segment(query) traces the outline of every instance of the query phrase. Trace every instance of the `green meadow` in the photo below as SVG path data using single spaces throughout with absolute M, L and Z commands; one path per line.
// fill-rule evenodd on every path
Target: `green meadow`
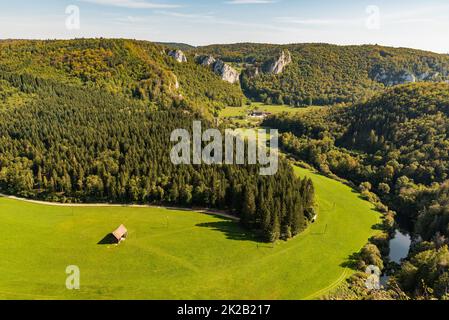
M 311 177 L 316 187 L 319 216 L 318 221 L 293 240 L 272 245 L 257 242 L 253 235 L 241 228 L 237 222 L 223 217 L 196 212 L 158 208 L 112 207 L 83 207 L 49 206 L 0 197 L 0 223 L 2 230 L 0 241 L 0 299 L 315 299 L 332 289 L 353 272 L 342 266 L 352 253 L 357 252 L 376 231 L 371 227 L 380 221 L 380 216 L 369 203 L 361 199 L 357 193 L 341 183 L 296 167 L 298 175 Z M 129 229 L 128 239 L 119 245 L 99 244 L 104 237 L 122 223 Z M 80 267 L 80 290 L 66 290 L 66 268 L 69 264 Z
M 252 103 L 251 107 L 246 105 L 241 107 L 227 107 L 223 109 L 220 113 L 220 118 L 229 118 L 246 117 L 249 112 L 255 110 L 266 112 L 274 114 L 278 114 L 283 112 L 292 113 L 304 113 L 320 108 L 327 108 L 325 107 L 314 107 L 316 106 L 300 108 L 283 105 L 269 105 L 261 103 Z

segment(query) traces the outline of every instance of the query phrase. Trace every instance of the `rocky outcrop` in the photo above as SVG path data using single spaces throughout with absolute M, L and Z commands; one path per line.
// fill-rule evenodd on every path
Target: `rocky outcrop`
M 410 72 L 406 71 L 403 71 L 403 72 L 399 74 L 398 79 L 399 83 L 403 83 L 404 84 L 409 83 L 413 83 L 417 81 L 417 79 L 415 75 Z
M 414 72 L 407 70 L 402 70 L 398 71 L 392 70 L 386 70 L 382 68 L 379 68 L 372 73 L 372 79 L 383 84 L 388 87 L 403 84 L 419 82 L 438 82 L 443 81 L 447 79 L 447 75 L 441 73 L 436 71 L 418 72 Z
M 215 64 L 216 60 L 214 57 L 210 56 L 201 56 L 197 58 L 197 62 L 201 65 L 207 67 L 211 66 L 211 65 Z
M 168 55 L 173 58 L 180 63 L 185 63 L 187 62 L 187 58 L 184 53 L 180 50 L 172 50 L 168 52 Z
M 382 70 L 381 72 L 375 74 L 374 76 L 374 80 L 383 84 L 388 87 L 397 85 L 401 84 L 412 83 L 416 82 L 416 76 L 413 74 L 407 71 L 403 71 L 399 73 L 395 73 L 393 74 L 386 72 Z
M 227 64 L 220 60 L 217 60 L 214 64 L 213 69 L 214 73 L 215 73 L 220 76 L 221 76 L 222 80 L 226 81 L 233 84 L 239 81 L 240 74 L 233 68 Z
M 200 65 L 206 67 L 210 67 L 214 73 L 220 76 L 223 80 L 233 84 L 239 81 L 240 76 L 239 72 L 221 60 L 217 60 L 211 56 L 196 56 L 196 62 Z
M 265 67 L 265 72 L 268 73 L 277 75 L 278 74 L 282 73 L 286 66 L 287 67 L 291 62 L 292 64 L 292 58 L 290 53 L 288 50 L 284 50 L 279 57 L 270 63 Z
M 409 69 L 398 70 L 393 68 L 389 69 L 381 66 L 375 66 L 371 73 L 371 79 L 378 82 L 382 83 L 386 86 L 389 87 L 397 85 L 418 82 L 443 82 L 448 79 L 449 74 L 448 70 L 438 66 L 434 66 L 434 70 L 420 71 L 412 71 Z

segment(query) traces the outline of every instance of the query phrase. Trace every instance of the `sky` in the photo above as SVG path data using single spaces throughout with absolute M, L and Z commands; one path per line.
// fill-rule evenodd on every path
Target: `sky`
M 254 42 L 284 44 L 290 43 L 321 42 L 345 45 L 350 44 L 376 44 L 399 47 L 408 47 L 449 54 L 449 0 L 262 0 L 37 0 L 0 0 L 0 39 L 12 38 L 29 39 L 64 39 L 86 37 L 126 38 L 155 41 L 187 43 L 193 45 L 201 45 L 221 43 Z

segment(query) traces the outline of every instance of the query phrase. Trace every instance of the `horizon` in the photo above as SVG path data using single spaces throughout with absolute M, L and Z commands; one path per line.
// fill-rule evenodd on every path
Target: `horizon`
M 219 43 L 212 43 L 201 45 L 196 46 L 189 43 L 180 42 L 172 41 L 155 41 L 148 39 L 127 38 L 115 37 L 82 37 L 80 38 L 11 38 L 0 38 L 0 41 L 71 41 L 80 40 L 99 39 L 120 40 L 141 41 L 164 45 L 185 45 L 189 46 L 193 48 L 198 48 L 212 46 L 238 45 L 241 44 L 270 45 L 280 46 L 299 45 L 326 45 L 344 47 L 354 46 L 358 47 L 365 46 L 376 46 L 388 48 L 399 49 L 410 49 L 420 51 L 429 52 L 437 54 L 445 55 L 449 55 L 449 51 L 447 52 L 437 52 L 429 50 L 418 48 L 410 47 L 394 46 L 379 44 L 370 43 L 352 44 L 342 44 L 323 42 L 308 42 L 286 43 L 250 42 L 241 42 Z
M 449 4 L 443 0 L 420 1 L 412 0 L 405 4 L 398 0 L 388 1 L 384 0 L 368 1 L 343 0 L 336 3 L 329 0 L 316 1 L 298 0 L 219 0 L 215 1 L 197 0 L 45 0 L 38 2 L 24 0 L 11 4 L 4 0 L 0 0 L 3 6 L 0 16 L 0 39 L 20 39 L 41 40 L 87 38 L 120 38 L 159 42 L 182 43 L 191 45 L 195 47 L 216 44 L 255 43 L 283 45 L 305 43 L 322 43 L 338 45 L 377 45 L 400 48 L 410 48 L 444 54 L 449 54 L 446 32 L 449 28 Z

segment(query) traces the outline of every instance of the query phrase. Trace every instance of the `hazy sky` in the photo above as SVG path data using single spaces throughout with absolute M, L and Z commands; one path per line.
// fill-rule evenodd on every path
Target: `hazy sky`
M 0 38 L 46 38 L 105 37 L 120 37 L 159 41 L 183 42 L 195 45 L 218 43 L 251 42 L 280 43 L 320 42 L 340 44 L 377 44 L 417 48 L 440 52 L 449 53 L 449 0 L 443 0 L 291 0 L 40 0 L 0 0 Z M 79 9 L 79 29 L 77 23 L 76 8 Z

